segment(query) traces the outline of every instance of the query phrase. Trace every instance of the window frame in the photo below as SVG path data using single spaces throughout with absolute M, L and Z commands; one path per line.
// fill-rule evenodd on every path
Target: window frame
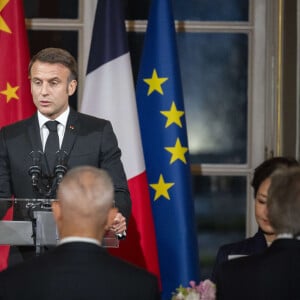
M 249 5 L 249 22 L 214 22 L 192 21 L 175 21 L 176 31 L 181 32 L 208 32 L 245 33 L 249 36 L 248 67 L 248 128 L 247 163 L 236 165 L 195 164 L 191 165 L 191 172 L 193 176 L 199 174 L 207 176 L 213 175 L 226 176 L 247 176 L 247 194 L 246 231 L 246 237 L 256 233 L 257 227 L 254 215 L 253 195 L 250 184 L 254 168 L 266 158 L 274 148 L 278 141 L 269 137 L 277 134 L 276 116 L 277 98 L 273 96 L 279 92 L 274 89 L 274 82 L 279 79 L 275 76 L 271 78 L 269 74 L 277 74 L 276 70 L 279 56 L 277 51 L 278 35 L 278 29 L 272 29 L 272 20 L 278 18 L 278 4 L 281 0 L 276 1 L 262 0 L 250 0 Z M 85 75 L 89 52 L 93 24 L 90 21 L 95 12 L 97 0 L 79 0 L 79 19 L 26 19 L 27 29 L 36 30 L 78 30 L 78 63 L 79 71 L 78 82 L 78 107 L 80 107 L 83 91 Z M 128 20 L 126 26 L 128 31 L 145 32 L 147 27 L 147 20 Z M 270 47 L 270 36 L 275 44 Z M 271 52 L 271 61 L 267 58 Z M 272 16 L 269 11 L 276 11 Z M 266 68 L 266 64 L 272 67 Z

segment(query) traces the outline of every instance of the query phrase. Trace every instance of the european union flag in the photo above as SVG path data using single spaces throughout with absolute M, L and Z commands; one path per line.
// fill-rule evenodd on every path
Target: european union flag
M 187 286 L 190 280 L 199 281 L 199 262 L 193 200 L 192 198 L 189 154 L 183 97 L 177 51 L 176 36 L 170 0 L 154 0 L 151 6 L 137 86 L 137 103 L 148 179 L 151 196 L 151 200 L 156 232 L 163 292 L 163 299 L 170 299 L 173 291 L 181 284 Z

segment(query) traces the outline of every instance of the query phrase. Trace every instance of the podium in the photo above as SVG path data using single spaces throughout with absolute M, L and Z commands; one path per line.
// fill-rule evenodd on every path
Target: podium
M 36 249 L 36 254 L 39 255 L 43 250 L 44 246 L 51 247 L 55 247 L 59 242 L 59 236 L 52 212 L 51 204 L 54 199 L 22 199 L 0 199 L 0 209 L 5 210 L 12 206 L 19 212 L 18 220 L 6 221 L 0 221 L 0 245 L 23 246 L 34 246 Z M 107 231 L 101 243 L 103 247 L 110 248 L 119 248 L 119 241 L 113 232 Z

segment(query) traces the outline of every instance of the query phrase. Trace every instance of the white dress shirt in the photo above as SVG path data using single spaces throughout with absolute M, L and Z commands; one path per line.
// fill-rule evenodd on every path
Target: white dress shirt
M 66 127 L 68 117 L 69 115 L 70 109 L 69 106 L 65 112 L 64 112 L 58 117 L 55 120 L 59 122 L 57 129 L 58 130 L 59 142 L 59 146 L 61 147 Z M 43 115 L 38 111 L 37 113 L 40 131 L 43 149 L 44 152 L 45 145 L 49 134 L 49 131 L 45 124 L 46 122 L 51 120 Z

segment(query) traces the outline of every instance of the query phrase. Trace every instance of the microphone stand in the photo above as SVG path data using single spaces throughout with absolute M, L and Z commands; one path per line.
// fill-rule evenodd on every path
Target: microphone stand
M 32 201 L 26 204 L 26 208 L 28 216 L 32 223 L 33 235 L 34 242 L 36 249 L 36 255 L 38 255 L 44 251 L 44 249 L 37 240 L 37 220 L 34 215 L 34 211 L 36 213 L 44 211 L 51 211 L 51 203 L 50 199 L 56 198 L 56 192 L 57 188 L 67 171 L 67 164 L 68 156 L 67 152 L 59 150 L 56 154 L 56 166 L 51 173 L 45 154 L 41 151 L 31 151 L 29 154 L 32 160 L 32 165 L 28 168 L 28 173 L 31 178 L 31 182 L 33 191 L 35 196 L 38 201 Z
M 46 158 L 44 153 L 40 151 L 33 151 L 29 154 L 32 159 L 32 166 L 29 168 L 28 173 L 31 177 L 31 181 L 33 190 L 38 199 L 52 199 L 56 197 L 56 192 L 57 188 L 67 171 L 67 166 L 68 154 L 66 151 L 60 150 L 56 154 L 56 165 L 52 173 L 51 172 Z M 46 172 L 43 172 L 42 167 L 42 160 L 44 165 L 46 168 Z
M 43 154 L 41 151 L 31 151 L 29 155 L 31 156 L 32 160 L 32 166 L 29 168 L 28 173 L 31 176 L 32 186 L 34 192 L 38 192 L 39 188 L 38 189 L 38 184 L 42 173 L 41 166 L 41 158 Z
M 57 161 L 56 165 L 54 169 L 54 174 L 56 181 L 56 188 L 57 188 L 67 171 L 67 166 L 68 154 L 66 151 L 60 150 L 56 152 L 57 157 Z

